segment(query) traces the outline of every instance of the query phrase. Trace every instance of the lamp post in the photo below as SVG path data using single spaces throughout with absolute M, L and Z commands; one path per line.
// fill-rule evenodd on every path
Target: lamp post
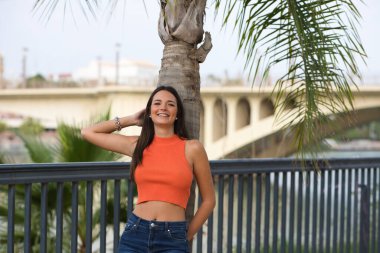
M 1 89 L 5 88 L 5 84 L 3 75 L 4 71 L 4 66 L 3 57 L 0 53 L 0 89 Z
M 98 69 L 98 83 L 97 81 L 98 86 L 102 86 L 103 85 L 102 76 L 102 60 L 101 56 L 99 56 L 97 57 Z
M 115 58 L 115 85 L 119 85 L 119 63 L 120 51 L 120 47 L 121 47 L 120 43 L 116 43 L 115 46 L 116 51 Z
M 22 50 L 23 54 L 22 59 L 22 87 L 25 88 L 26 88 L 27 80 L 26 76 L 27 66 L 26 67 L 27 63 L 27 58 L 28 48 L 24 47 Z

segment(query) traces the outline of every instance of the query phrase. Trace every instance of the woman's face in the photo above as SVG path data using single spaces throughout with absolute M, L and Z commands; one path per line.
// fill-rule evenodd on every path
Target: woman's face
M 164 90 L 161 90 L 154 95 L 151 106 L 150 111 L 150 115 L 152 120 L 155 125 L 174 125 L 176 119 L 178 107 L 177 109 L 177 101 L 174 95 L 168 91 Z

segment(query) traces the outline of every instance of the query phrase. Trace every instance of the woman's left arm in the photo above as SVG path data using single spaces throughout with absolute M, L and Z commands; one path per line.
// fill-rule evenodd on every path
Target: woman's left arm
M 195 178 L 201 195 L 202 201 L 201 205 L 196 212 L 192 220 L 189 225 L 188 232 L 188 240 L 192 240 L 193 237 L 201 227 L 208 218 L 212 212 L 215 206 L 215 192 L 211 173 L 210 166 L 206 152 L 203 146 L 199 141 L 195 140 L 190 140 L 187 145 L 187 149 L 190 160 L 193 167 Z

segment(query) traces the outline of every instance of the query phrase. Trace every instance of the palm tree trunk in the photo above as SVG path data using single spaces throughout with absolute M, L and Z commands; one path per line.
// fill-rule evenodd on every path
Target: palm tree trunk
M 197 46 L 202 41 L 204 33 L 203 28 L 203 21 L 205 10 L 206 0 L 161 0 L 161 10 L 158 29 L 160 38 L 164 44 L 163 57 L 161 63 L 161 68 L 159 74 L 159 81 L 158 85 L 168 85 L 174 87 L 179 93 L 183 101 L 185 112 L 185 120 L 190 139 L 199 139 L 200 109 L 200 84 L 199 63 L 203 62 L 211 48 L 211 36 L 206 32 L 204 43 L 198 49 Z M 191 193 L 186 210 L 186 219 L 190 222 L 194 214 L 195 200 L 195 182 L 194 179 L 191 189 Z
M 188 56 L 193 49 L 193 46 L 181 41 L 171 41 L 166 44 L 164 48 L 163 55 L 159 77 L 159 85 L 168 85 L 174 87 L 179 93 L 183 101 L 185 109 L 185 120 L 187 128 L 189 132 L 190 138 L 195 138 L 196 140 L 199 136 L 200 94 L 200 84 L 199 65 L 198 61 L 190 58 Z
M 199 63 L 195 60 L 193 60 L 188 57 L 188 53 L 193 49 L 193 46 L 184 42 L 178 41 L 173 41 L 166 44 L 164 49 L 160 72 L 159 75 L 159 85 L 166 85 L 173 86 L 179 93 L 183 101 L 185 113 L 185 120 L 187 128 L 189 132 L 190 138 L 195 139 L 199 138 L 200 103 L 200 86 Z M 194 180 L 191 189 L 191 193 L 186 210 L 186 218 L 189 222 L 193 216 L 195 204 L 195 184 Z

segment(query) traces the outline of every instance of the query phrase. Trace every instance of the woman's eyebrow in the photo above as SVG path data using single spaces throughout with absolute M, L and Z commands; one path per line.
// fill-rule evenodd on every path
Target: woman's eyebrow
M 154 99 L 153 102 L 162 102 L 162 100 L 157 98 L 158 99 Z M 167 100 L 167 102 L 176 103 L 176 101 L 174 100 Z

